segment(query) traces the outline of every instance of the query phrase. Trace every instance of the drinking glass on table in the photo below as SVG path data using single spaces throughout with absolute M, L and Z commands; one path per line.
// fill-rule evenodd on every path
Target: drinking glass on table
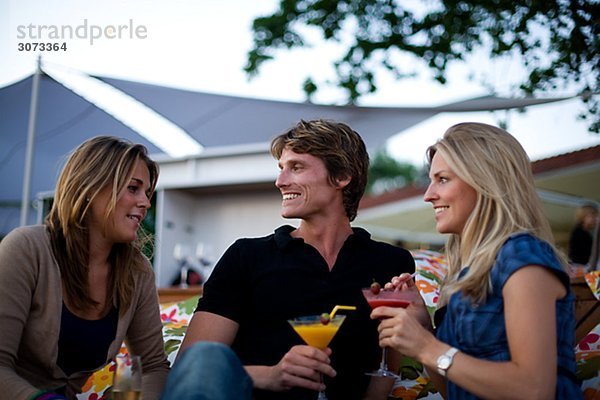
M 375 289 L 372 287 L 368 288 L 363 288 L 362 292 L 370 307 L 374 309 L 381 306 L 406 308 L 414 301 L 415 295 L 414 293 L 408 290 L 384 290 L 380 288 Z M 366 374 L 371 376 L 400 378 L 397 374 L 388 369 L 387 360 L 387 349 L 385 346 L 382 350 L 382 357 L 379 368 L 376 371 Z
M 116 366 L 113 378 L 112 395 L 113 400 L 140 400 L 142 391 L 142 377 L 141 360 L 139 356 L 124 354 L 120 354 L 115 357 Z

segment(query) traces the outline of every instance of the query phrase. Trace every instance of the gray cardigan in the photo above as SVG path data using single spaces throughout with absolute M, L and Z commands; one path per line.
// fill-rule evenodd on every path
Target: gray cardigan
M 92 371 L 78 372 L 68 376 L 56 365 L 62 306 L 62 292 L 60 272 L 52 252 L 46 226 L 30 226 L 15 229 L 0 242 L 0 397 L 15 400 L 26 400 L 40 390 L 51 390 L 67 385 L 67 397 L 74 398 Z M 158 399 L 169 371 L 169 366 L 163 346 L 162 326 L 159 313 L 159 303 L 152 270 L 149 264 L 147 270 L 135 276 L 135 288 L 130 308 L 119 317 L 115 339 L 110 345 L 106 359 L 107 363 L 116 355 L 125 339 L 130 352 L 141 356 L 143 367 L 143 386 L 144 400 Z

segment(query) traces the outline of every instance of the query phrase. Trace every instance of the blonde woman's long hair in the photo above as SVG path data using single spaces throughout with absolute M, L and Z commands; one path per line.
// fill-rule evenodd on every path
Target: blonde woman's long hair
M 65 294 L 70 305 L 80 310 L 88 310 L 98 305 L 89 294 L 88 280 L 89 242 L 88 216 L 91 212 L 91 204 L 104 188 L 111 188 L 111 196 L 104 215 L 104 228 L 115 209 L 119 194 L 129 184 L 136 162 L 141 159 L 148 168 L 150 176 L 150 193 L 153 193 L 158 177 L 158 165 L 148 157 L 147 150 L 144 146 L 109 136 L 99 136 L 84 142 L 70 155 L 59 177 L 51 210 L 45 221 L 49 231 L 53 252 L 60 269 Z M 134 272 L 144 270 L 147 262 L 141 251 L 142 246 L 149 240 L 149 236 L 140 229 L 137 240 L 131 243 L 119 243 L 114 245 L 109 258 L 112 267 L 108 283 L 107 292 L 113 304 L 119 307 L 122 314 L 129 307 L 134 290 Z
M 435 154 L 439 153 L 458 177 L 476 190 L 477 196 L 476 204 L 467 220 L 461 235 L 451 234 L 445 247 L 448 261 L 448 272 L 440 298 L 440 306 L 445 304 L 453 293 L 460 291 L 469 296 L 475 302 L 483 302 L 491 290 L 490 271 L 500 248 L 511 235 L 520 232 L 527 232 L 547 242 L 552 246 L 560 261 L 565 265 L 565 258 L 553 245 L 553 237 L 550 226 L 543 212 L 542 204 L 535 187 L 529 158 L 519 142 L 505 130 L 490 125 L 479 123 L 462 123 L 450 127 L 441 139 L 427 150 L 427 157 L 430 164 Z M 458 282 L 458 274 L 463 266 L 468 266 L 470 271 Z

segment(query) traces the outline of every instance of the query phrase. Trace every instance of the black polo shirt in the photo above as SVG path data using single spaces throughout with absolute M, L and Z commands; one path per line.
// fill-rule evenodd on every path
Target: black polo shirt
M 277 229 L 274 234 L 262 238 L 238 239 L 222 256 L 204 287 L 203 295 L 196 310 L 209 312 L 223 316 L 239 323 L 239 329 L 232 347 L 245 365 L 276 365 L 292 346 L 304 343 L 287 322 L 291 318 L 330 312 L 335 305 L 354 305 L 358 310 L 346 312 L 347 318 L 330 344 L 332 364 L 338 375 L 333 379 L 325 378 L 329 400 L 362 399 L 370 377 L 363 374 L 377 368 L 381 353 L 378 343 L 377 322 L 369 319 L 370 309 L 360 289 L 368 286 L 375 280 L 383 284 L 402 272 L 414 272 L 414 260 L 408 251 L 388 244 L 372 240 L 368 232 L 360 228 L 353 228 L 354 233 L 346 240 L 331 271 L 317 250 L 300 239 L 293 238 L 289 235 L 295 228 L 286 225 Z M 295 389 L 289 392 L 278 393 L 255 390 L 255 399 L 315 399 L 316 392 Z

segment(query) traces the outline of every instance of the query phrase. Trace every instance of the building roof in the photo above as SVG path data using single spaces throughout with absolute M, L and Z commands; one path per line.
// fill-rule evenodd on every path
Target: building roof
M 300 119 L 328 118 L 346 122 L 362 135 L 370 151 L 380 148 L 389 137 L 440 112 L 511 108 L 554 101 L 561 99 L 504 99 L 488 97 L 437 107 L 377 107 L 333 106 L 273 101 L 205 93 L 109 78 L 85 76 L 86 78 L 100 80 L 127 94 L 182 128 L 206 149 L 233 149 L 237 152 L 246 145 L 254 151 L 257 145 L 263 145 L 266 150 L 271 138 L 282 132 Z M 44 72 L 40 79 L 30 195 L 32 201 L 38 193 L 53 190 L 60 170 L 68 154 L 83 141 L 98 135 L 114 135 L 145 145 L 154 156 L 168 158 L 159 146 L 85 98 L 77 94 Z M 33 75 L 0 89 L 0 186 L 0 234 L 6 233 L 18 223 L 23 184 L 28 126 L 33 79 Z M 29 222 L 36 220 L 31 215 Z

